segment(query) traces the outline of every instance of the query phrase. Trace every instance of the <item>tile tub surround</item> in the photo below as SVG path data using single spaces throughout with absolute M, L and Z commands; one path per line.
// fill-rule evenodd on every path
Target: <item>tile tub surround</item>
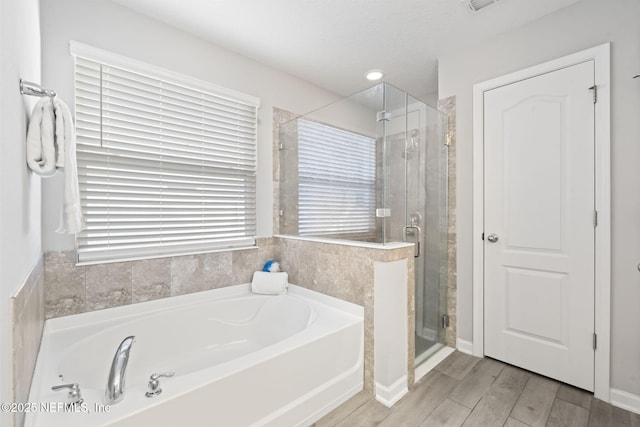
M 413 247 L 404 247 L 392 249 L 351 246 L 340 242 L 324 243 L 275 237 L 258 239 L 258 248 L 214 253 L 85 266 L 76 266 L 74 251 L 52 252 L 45 254 L 45 274 L 46 318 L 58 317 L 238 284 L 250 282 L 253 272 L 260 269 L 265 261 L 272 258 L 279 259 L 283 269 L 289 273 L 289 282 L 364 306 L 365 310 L 365 388 L 373 394 L 373 266 L 376 261 L 388 262 L 406 258 L 408 262 L 407 292 L 409 339 L 408 346 L 408 362 L 409 384 L 413 385 L 414 371 L 414 277 Z
M 20 403 L 27 402 L 31 383 L 41 340 L 45 317 L 44 312 L 44 274 L 43 261 L 41 257 L 31 271 L 24 283 L 10 299 L 10 313 L 12 337 L 13 383 L 13 401 Z M 24 421 L 24 412 L 17 412 L 14 419 L 15 426 L 22 426 Z
M 46 318 L 52 318 L 163 298 L 250 282 L 254 271 L 261 269 L 265 261 L 276 256 L 272 238 L 258 238 L 256 248 L 143 260 L 80 266 L 75 266 L 75 251 L 47 252 L 44 258 L 45 310 Z
M 355 246 L 337 241 L 329 243 L 281 237 L 275 237 L 279 260 L 284 270 L 288 272 L 290 282 L 335 297 L 364 306 L 365 318 L 365 346 L 364 350 L 365 356 L 365 390 L 370 394 L 374 394 L 374 336 L 373 332 L 374 286 L 374 265 L 376 261 L 388 262 L 407 258 L 408 272 L 407 278 L 408 330 L 408 382 L 411 387 L 414 381 L 414 333 L 415 329 L 414 318 L 414 268 L 413 247 L 404 247 L 386 250 L 382 245 L 378 248 Z

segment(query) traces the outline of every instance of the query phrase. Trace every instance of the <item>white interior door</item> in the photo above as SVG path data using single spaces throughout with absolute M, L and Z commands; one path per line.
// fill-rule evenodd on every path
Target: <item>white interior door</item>
M 485 210 L 484 271 L 484 350 L 486 355 L 591 391 L 594 386 L 594 262 L 595 248 L 594 217 L 595 195 L 594 110 L 593 95 L 589 88 L 594 85 L 594 62 L 589 61 L 484 92 L 484 206 Z

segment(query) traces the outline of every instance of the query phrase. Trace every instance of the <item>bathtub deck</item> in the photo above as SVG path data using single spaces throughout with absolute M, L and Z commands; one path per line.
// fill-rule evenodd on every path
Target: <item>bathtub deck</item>
M 455 426 L 508 427 L 567 426 L 610 427 L 640 427 L 640 415 L 623 410 L 593 398 L 592 394 L 492 359 L 474 357 L 456 351 L 417 383 L 416 387 L 391 408 L 386 407 L 364 392 L 360 393 L 317 422 L 314 427 L 398 426 L 415 427 Z

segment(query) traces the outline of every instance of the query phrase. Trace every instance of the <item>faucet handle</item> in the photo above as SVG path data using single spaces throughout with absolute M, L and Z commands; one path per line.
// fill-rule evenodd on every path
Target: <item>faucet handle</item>
M 150 398 L 159 395 L 162 391 L 160 385 L 159 378 L 164 377 L 171 377 L 175 375 L 175 372 L 166 372 L 164 373 L 155 373 L 150 376 L 150 380 L 148 384 L 148 390 L 145 394 L 145 396 Z
M 150 381 L 155 381 L 162 377 L 173 377 L 175 374 L 175 372 L 165 372 L 163 373 L 155 373 L 150 376 Z
M 70 389 L 67 395 L 69 401 L 66 405 L 80 404 L 84 402 L 81 396 L 80 387 L 78 383 L 68 383 L 70 384 L 57 385 L 51 387 L 52 391 L 57 391 L 65 389 Z

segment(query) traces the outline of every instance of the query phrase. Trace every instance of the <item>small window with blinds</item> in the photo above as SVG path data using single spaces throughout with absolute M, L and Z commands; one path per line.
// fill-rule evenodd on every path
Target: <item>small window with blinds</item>
M 341 237 L 356 240 L 369 240 L 375 238 L 376 176 L 376 142 L 373 138 L 300 118 L 298 122 L 298 219 L 299 235 L 306 236 Z
M 82 208 L 87 227 L 76 237 L 78 262 L 85 263 L 145 258 L 203 252 L 255 245 L 256 228 L 256 159 L 257 101 L 236 98 L 207 87 L 194 87 L 191 80 L 182 81 L 158 75 L 75 55 L 75 100 L 78 168 Z

